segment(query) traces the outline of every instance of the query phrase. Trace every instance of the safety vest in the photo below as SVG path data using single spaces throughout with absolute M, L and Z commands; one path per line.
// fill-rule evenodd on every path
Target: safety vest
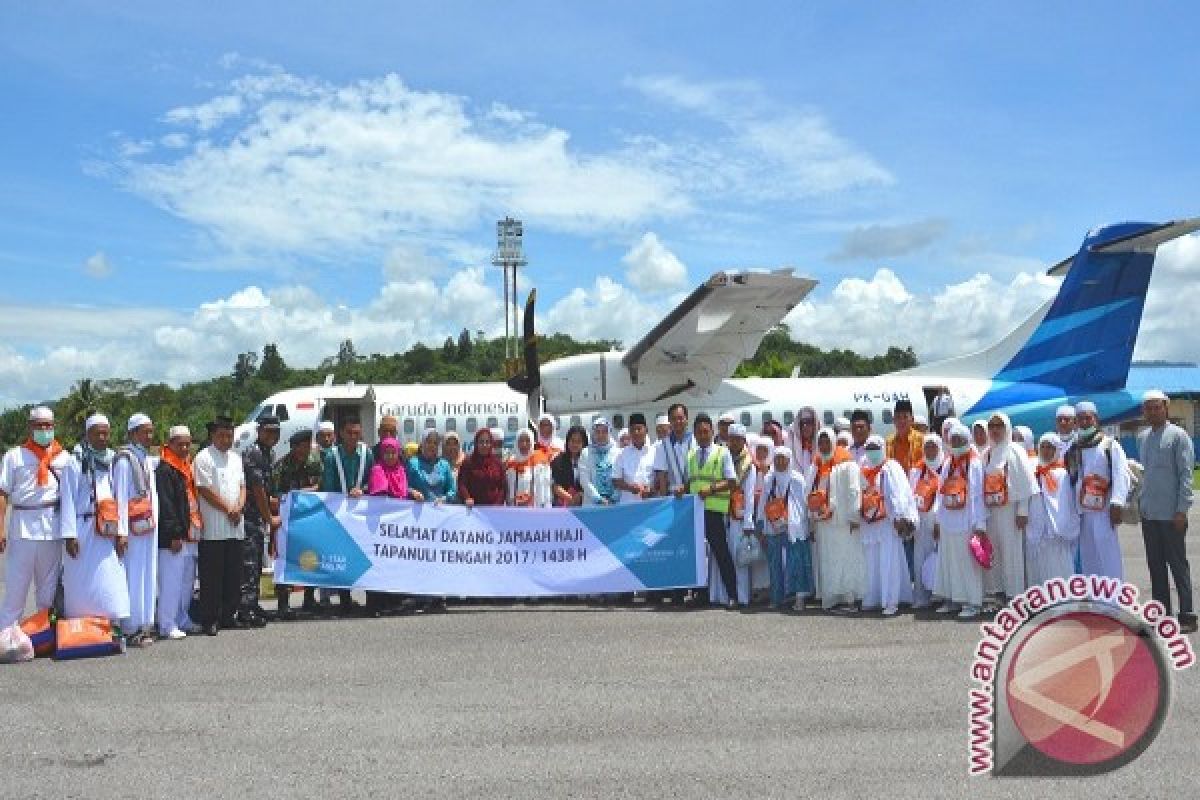
M 688 457 L 689 493 L 695 494 L 701 489 L 723 480 L 724 447 L 714 444 L 709 447 L 708 460 L 702 464 L 698 462 L 700 450 L 698 446 L 689 452 Z M 725 491 L 708 496 L 704 501 L 705 510 L 724 514 L 728 512 L 730 501 L 729 492 Z

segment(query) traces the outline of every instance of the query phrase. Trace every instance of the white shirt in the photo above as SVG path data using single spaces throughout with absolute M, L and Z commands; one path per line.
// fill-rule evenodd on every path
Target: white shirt
M 657 449 L 647 441 L 640 450 L 633 443 L 622 449 L 614 469 L 614 478 L 619 478 L 627 484 L 640 484 L 649 488 L 653 488 L 656 454 Z M 640 502 L 641 497 L 635 493 L 622 489 L 619 500 L 620 503 Z
M 0 488 L 8 498 L 10 512 L 8 522 L 8 534 L 27 540 L 46 541 L 60 538 L 59 510 L 57 506 L 60 500 L 60 478 L 70 459 L 70 454 L 64 451 L 51 461 L 51 471 L 47 485 L 41 486 L 37 484 L 38 460 L 34 453 L 22 446 L 17 446 L 9 450 L 0 461 Z M 55 504 L 51 507 L 22 510 L 16 506 L 40 506 L 45 504 Z
M 239 455 L 231 449 L 223 453 L 211 445 L 196 455 L 192 466 L 197 488 L 208 488 L 218 495 L 224 504 L 232 506 L 237 504 L 245 480 L 242 461 Z M 244 539 L 244 519 L 233 525 L 225 514 L 210 504 L 204 497 L 199 496 L 200 513 L 204 522 L 203 540 Z

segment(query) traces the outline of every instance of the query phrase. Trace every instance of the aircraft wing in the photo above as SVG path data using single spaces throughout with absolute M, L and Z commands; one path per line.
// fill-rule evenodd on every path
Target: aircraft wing
M 782 320 L 818 283 L 813 279 L 794 276 L 790 270 L 718 272 L 695 290 L 624 355 L 621 362 L 635 382 L 644 381 L 690 389 L 711 390 L 722 380 L 731 376 L 741 362 L 754 356 L 765 334 Z

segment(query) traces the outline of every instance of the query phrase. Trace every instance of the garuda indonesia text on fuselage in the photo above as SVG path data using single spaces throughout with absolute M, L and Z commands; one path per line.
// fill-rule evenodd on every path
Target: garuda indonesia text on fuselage
M 555 415 L 561 426 L 603 414 L 619 428 L 634 410 L 651 418 L 676 400 L 709 413 L 732 411 L 755 429 L 769 418 L 789 423 L 799 406 L 813 406 L 826 424 L 859 408 L 871 411 L 878 431 L 889 430 L 895 400 L 907 397 L 917 409 L 927 408 L 939 391 L 949 391 L 956 414 L 969 421 L 1000 410 L 1036 430 L 1051 429 L 1056 406 L 1085 397 L 1097 403 L 1104 425 L 1137 416 L 1140 400 L 1124 390 L 1158 246 L 1200 228 L 1200 218 L 1158 224 L 1122 223 L 1091 230 L 1077 253 L 1052 267 L 1049 274 L 1064 276 L 1058 293 L 1002 340 L 982 351 L 874 378 L 731 379 L 736 366 L 754 354 L 766 332 L 781 321 L 816 285 L 816 281 L 794 275 L 790 270 L 722 272 L 710 277 L 629 350 L 574 356 L 539 365 L 533 327 L 533 294 L 526 310 L 526 372 L 504 383 L 306 387 L 278 393 L 261 404 L 237 433 L 240 446 L 253 439 L 253 419 L 270 412 L 283 418 L 284 436 L 352 412 L 361 418 L 369 439 L 380 416 L 391 414 L 402 419 L 401 438 L 414 441 L 423 429 L 454 430 L 468 443 L 478 427 L 502 427 L 508 441 L 542 411 Z

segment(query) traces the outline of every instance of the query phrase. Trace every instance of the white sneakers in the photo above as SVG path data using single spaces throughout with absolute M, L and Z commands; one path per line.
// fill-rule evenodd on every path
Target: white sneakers
M 897 606 L 890 606 L 883 609 L 882 614 L 889 617 L 897 614 L 899 610 Z
M 950 602 L 944 603 L 936 609 L 935 613 L 942 614 L 948 614 L 954 612 L 955 608 Z
M 179 628 L 175 628 L 161 636 L 164 638 L 170 640 L 180 640 L 186 638 L 187 633 Z
M 967 605 L 962 608 L 958 615 L 958 618 L 963 619 L 968 619 L 976 617 L 980 612 L 979 606 Z

